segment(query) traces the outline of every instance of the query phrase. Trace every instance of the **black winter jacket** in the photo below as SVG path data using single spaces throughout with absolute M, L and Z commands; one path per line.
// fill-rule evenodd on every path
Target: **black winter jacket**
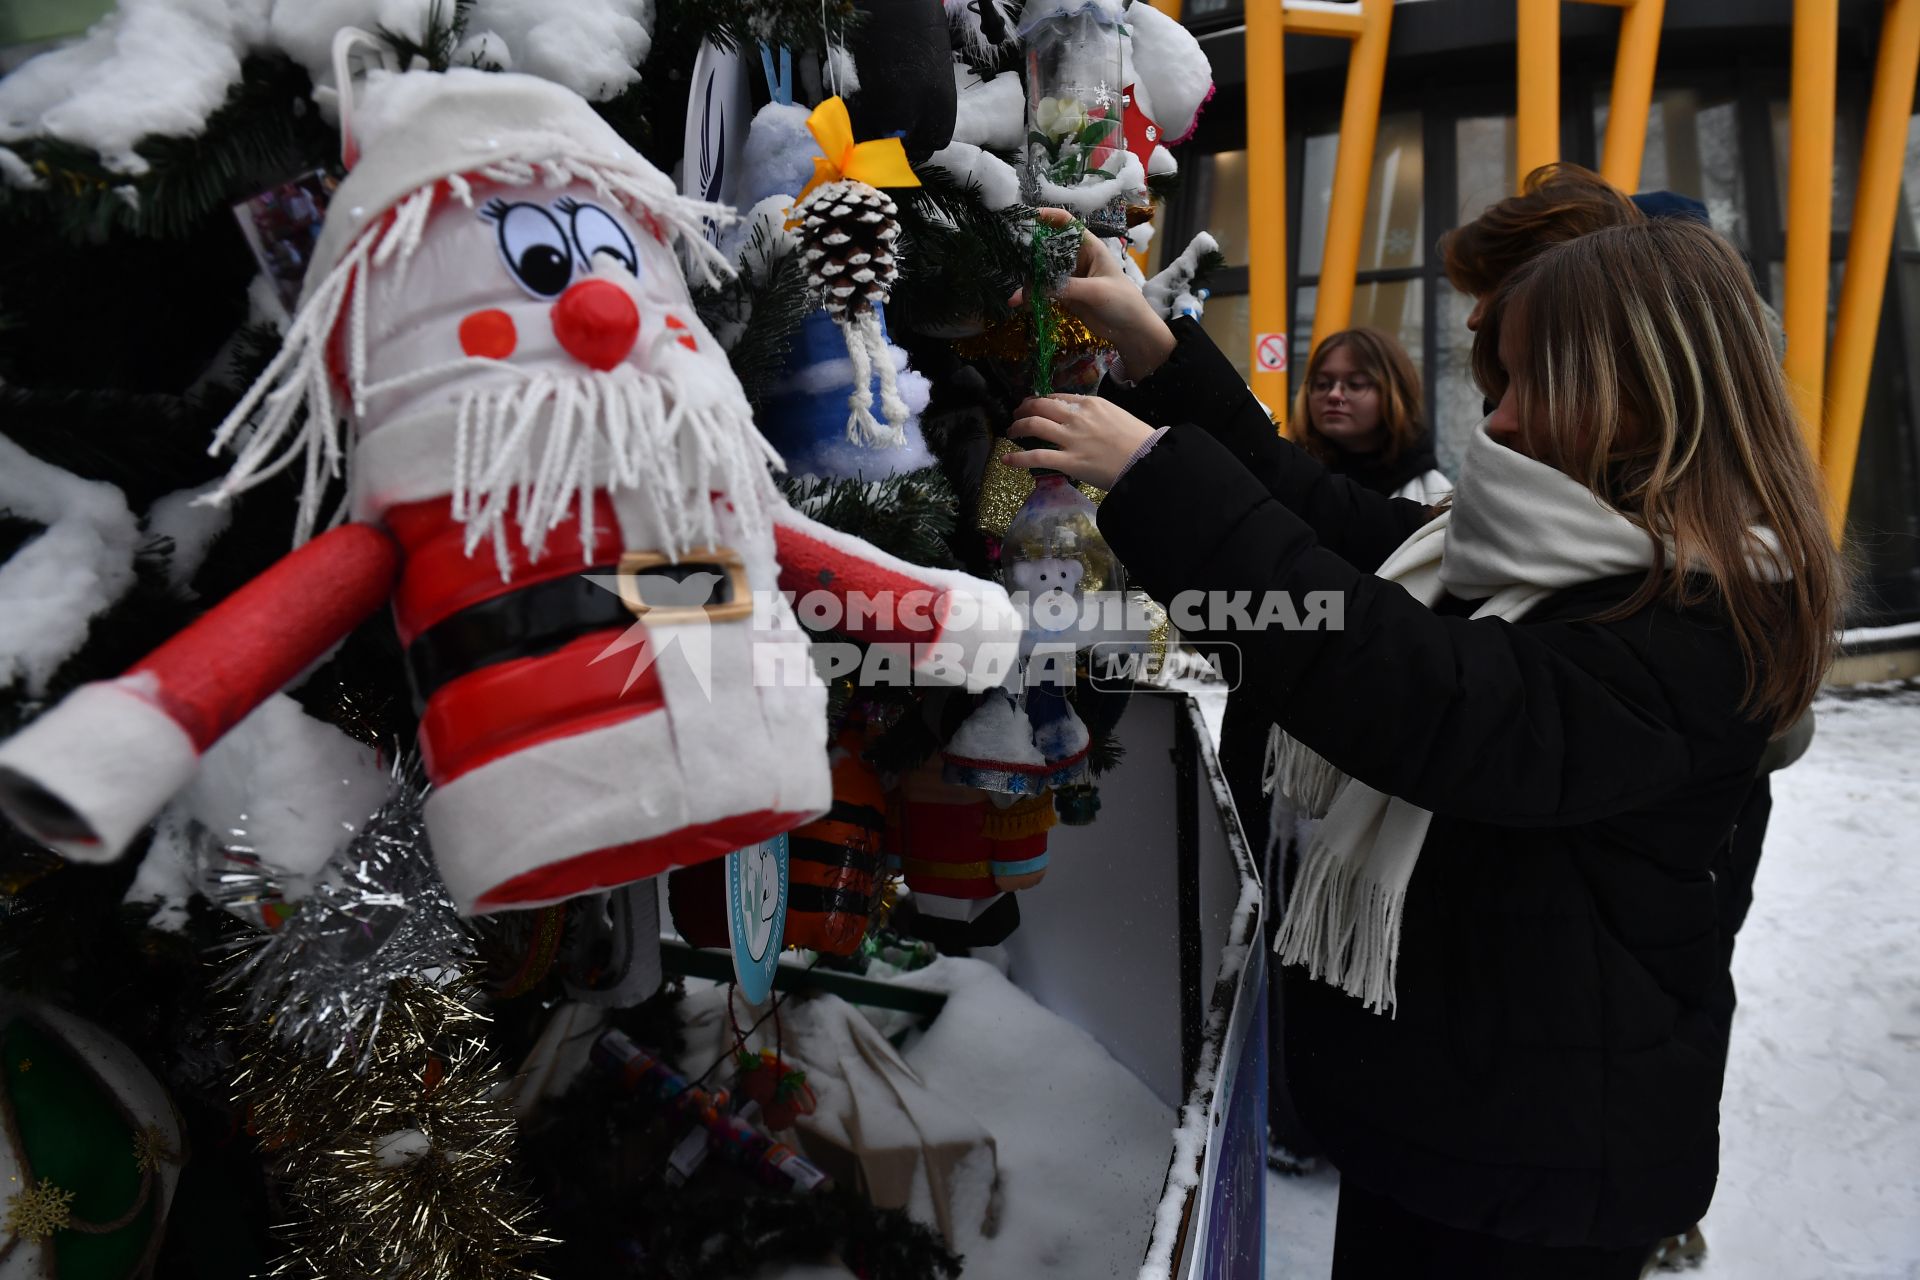
M 1245 679 L 1274 721 L 1350 775 L 1435 814 L 1405 901 L 1394 1017 L 1376 1015 L 1339 990 L 1286 968 L 1286 1061 L 1295 1103 L 1343 1176 L 1441 1223 L 1544 1245 L 1633 1246 L 1687 1229 L 1707 1210 L 1717 1173 L 1718 1107 L 1732 990 L 1713 880 L 1765 746 L 1765 728 L 1742 716 L 1742 656 L 1719 616 L 1655 604 L 1618 621 L 1591 622 L 1637 587 L 1634 577 L 1603 580 L 1550 597 L 1518 622 L 1468 619 L 1464 601 L 1429 608 L 1369 573 L 1428 516 L 1420 504 L 1379 497 L 1335 476 L 1281 438 L 1228 363 L 1192 321 L 1179 322 L 1176 354 L 1148 380 L 1106 393 L 1149 423 L 1172 428 L 1125 473 L 1102 505 L 1098 522 L 1136 584 L 1161 600 L 1187 590 L 1345 594 L 1344 630 L 1240 633 Z

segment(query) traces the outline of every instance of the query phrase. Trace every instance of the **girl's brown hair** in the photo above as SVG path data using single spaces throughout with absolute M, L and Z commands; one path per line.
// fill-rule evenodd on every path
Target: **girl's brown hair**
M 1597 173 L 1576 164 L 1552 162 L 1528 173 L 1520 193 L 1492 204 L 1474 221 L 1445 233 L 1439 244 L 1448 281 L 1458 290 L 1475 298 L 1493 294 L 1513 273 L 1547 247 L 1609 227 L 1646 221 L 1639 209 Z
M 1316 427 L 1310 412 L 1310 389 L 1328 357 L 1336 350 L 1347 349 L 1358 372 L 1369 376 L 1379 388 L 1381 423 L 1388 436 L 1381 460 L 1390 464 L 1426 439 L 1420 381 L 1409 356 L 1396 338 L 1372 328 L 1353 328 L 1334 333 L 1317 345 L 1310 356 L 1288 426 L 1288 437 L 1322 462 L 1334 462 L 1342 451 Z
M 1637 594 L 1606 617 L 1623 617 L 1660 598 L 1682 607 L 1712 600 L 1725 615 L 1746 661 L 1747 711 L 1782 731 L 1809 705 L 1831 660 L 1845 586 L 1828 530 L 1822 486 L 1762 319 L 1762 305 L 1738 252 L 1712 230 L 1691 221 L 1663 219 L 1599 231 L 1543 252 L 1502 287 L 1473 345 L 1475 373 L 1488 395 L 1501 398 L 1511 377 L 1519 420 L 1534 455 L 1574 477 L 1654 536 L 1657 562 Z M 1498 354 L 1502 319 L 1518 326 L 1509 350 L 1518 367 L 1504 368 Z

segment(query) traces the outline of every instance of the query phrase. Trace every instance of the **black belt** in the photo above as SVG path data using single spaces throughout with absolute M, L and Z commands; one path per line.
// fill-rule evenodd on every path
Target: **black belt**
M 625 564 L 607 564 L 512 590 L 462 609 L 421 632 L 407 649 L 407 665 L 418 707 L 449 681 L 496 663 L 550 653 L 591 631 L 627 626 L 651 610 L 646 604 L 637 609 L 609 585 L 617 578 L 634 585 L 635 570 Z M 705 549 L 678 563 L 661 563 L 649 556 L 638 577 L 639 590 L 662 579 L 681 585 L 693 574 L 712 573 L 718 580 L 708 586 L 705 602 L 678 600 L 657 608 L 663 618 L 672 609 L 701 608 L 718 618 L 732 614 L 715 612 L 715 606 L 751 606 L 738 589 L 745 582 L 726 561 L 698 559 Z

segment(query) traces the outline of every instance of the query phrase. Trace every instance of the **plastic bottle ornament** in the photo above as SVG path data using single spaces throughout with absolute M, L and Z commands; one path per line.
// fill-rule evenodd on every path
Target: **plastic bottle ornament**
M 1034 492 L 1035 475 L 1025 468 L 1003 465 L 1004 456 L 1021 448 L 1021 443 L 1007 437 L 997 437 L 989 447 L 989 457 L 975 505 L 976 527 L 997 546 Z M 1105 492 L 1083 482 L 1075 486 L 1097 506 L 1104 498 Z
M 1065 652 L 1079 651 L 1108 636 L 1108 605 L 1123 600 L 1124 576 L 1119 561 L 1097 528 L 1094 504 L 1060 473 L 1036 475 L 1034 491 L 1010 524 L 1001 549 L 1002 574 L 1025 618 L 1020 650 L 1025 661 L 1010 685 L 989 692 L 944 746 L 946 782 L 1004 794 L 1032 796 L 1049 789 L 1088 782 L 1090 736 L 1059 683 L 1046 677 Z
M 1020 33 L 1027 53 L 1028 143 L 1022 195 L 1032 205 L 1066 205 L 1089 217 L 1099 235 L 1124 235 L 1126 199 L 1118 191 L 1090 208 L 1086 196 L 1075 199 L 1074 192 L 1091 190 L 1118 177 L 1126 148 L 1123 124 L 1126 101 L 1124 71 L 1126 32 L 1120 0 L 1033 0 L 1023 11 Z
M 1096 348 L 1091 350 L 1056 352 L 1052 365 L 1051 379 L 1054 392 L 1091 395 L 1095 393 L 1109 370 L 1113 367 L 1115 356 L 1111 348 Z
M 887 805 L 877 772 L 862 757 L 860 735 L 844 730 L 833 750 L 833 808 L 823 817 L 796 829 L 789 838 L 790 883 L 785 934 L 786 944 L 838 956 L 853 955 L 865 938 L 881 878 L 882 837 Z
M 1043 787 L 1031 794 L 981 794 L 979 787 L 952 781 L 938 761 L 929 761 L 901 777 L 890 812 L 884 843 L 889 862 L 903 875 L 920 917 L 961 918 L 958 905 L 984 903 L 1004 893 L 1033 888 L 1042 881 L 1048 864 L 1048 832 L 1058 823 L 1050 793 Z
M 1051 472 L 1036 476 L 1033 491 L 1009 525 L 1001 547 L 1002 580 L 1019 601 L 1023 592 L 1029 624 L 1022 638 L 1023 653 L 1030 653 L 1035 643 L 1069 641 L 1079 650 L 1098 638 L 1097 628 L 1082 625 L 1088 596 L 1117 596 L 1125 590 L 1123 567 L 1097 527 L 1095 504 L 1063 475 Z

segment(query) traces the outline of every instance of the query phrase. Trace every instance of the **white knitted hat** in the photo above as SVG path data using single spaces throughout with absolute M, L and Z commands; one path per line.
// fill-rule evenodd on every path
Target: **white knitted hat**
M 359 157 L 333 197 L 308 272 L 303 298 L 332 270 L 350 245 L 368 228 L 415 193 L 445 179 L 494 171 L 527 179 L 559 165 L 619 176 L 618 194 L 666 222 L 696 227 L 713 209 L 682 196 L 672 182 L 621 138 L 581 96 L 551 81 L 527 75 L 459 68 L 446 71 L 370 72 L 363 82 L 342 92 L 342 125 Z

